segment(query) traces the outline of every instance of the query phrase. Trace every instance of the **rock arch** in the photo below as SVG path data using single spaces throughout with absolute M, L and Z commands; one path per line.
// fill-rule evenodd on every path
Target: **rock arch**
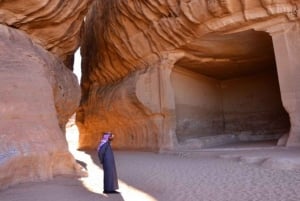
M 226 35 L 212 34 L 192 42 L 184 47 L 187 55 L 176 62 L 173 72 L 172 82 L 175 93 L 176 115 L 176 134 L 180 141 L 184 144 L 196 147 L 203 147 L 212 146 L 239 141 L 264 140 L 278 139 L 284 133 L 288 133 L 290 126 L 289 117 L 282 105 L 276 67 L 274 52 L 271 38 L 267 33 L 250 30 Z M 198 52 L 197 50 L 205 49 L 207 51 L 205 56 Z
M 235 33 L 254 33 L 258 35 L 263 32 L 270 34 L 273 42 L 282 101 L 284 107 L 289 114 L 291 121 L 290 136 L 287 145 L 299 146 L 298 120 L 299 116 L 297 105 L 299 89 L 295 84 L 290 85 L 285 83 L 295 83 L 297 74 L 293 69 L 297 68 L 296 56 L 292 56 L 298 51 L 298 43 L 291 43 L 298 40 L 297 36 L 299 20 L 297 10 L 299 3 L 294 1 L 265 1 L 261 0 L 251 1 L 201 1 L 197 0 L 187 1 L 152 1 L 144 2 L 138 1 L 120 2 L 116 1 L 102 2 L 95 2 L 88 15 L 82 47 L 83 63 L 83 81 L 82 86 L 83 96 L 80 108 L 77 114 L 77 121 L 81 134 L 81 147 L 94 147 L 100 133 L 108 128 L 119 134 L 119 141 L 115 141 L 115 146 L 121 148 L 131 148 L 157 150 L 174 149 L 178 146 L 176 135 L 176 108 L 171 80 L 171 75 L 174 64 L 182 62 L 189 53 L 185 47 L 195 41 L 214 35 L 226 37 Z M 194 51 L 203 58 L 224 64 L 228 60 L 234 60 L 241 63 L 241 58 L 212 54 L 208 59 L 209 50 L 201 48 Z M 105 103 L 106 107 L 97 106 L 99 101 Z M 127 104 L 121 106 L 122 99 L 126 99 Z M 286 71 L 286 64 L 290 65 L 290 72 Z M 235 51 L 247 51 L 242 48 Z M 270 45 L 268 51 L 273 51 Z M 266 33 L 261 35 L 266 38 Z M 287 39 L 287 33 L 291 39 Z M 263 31 L 256 32 L 248 30 Z M 219 50 L 225 52 L 229 50 Z M 118 88 L 118 92 L 113 89 Z

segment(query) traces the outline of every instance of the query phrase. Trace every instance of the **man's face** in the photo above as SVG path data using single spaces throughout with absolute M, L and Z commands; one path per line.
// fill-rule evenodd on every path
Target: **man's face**
M 110 140 L 112 141 L 114 137 L 113 133 L 112 135 L 111 133 L 109 139 Z

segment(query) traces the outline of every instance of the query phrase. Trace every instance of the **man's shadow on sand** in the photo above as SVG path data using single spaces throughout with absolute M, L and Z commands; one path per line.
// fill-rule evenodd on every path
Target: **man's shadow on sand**
M 41 182 L 34 182 L 22 183 L 10 188 L 0 191 L 0 201 L 11 201 L 24 200 L 28 201 L 31 200 L 54 201 L 54 200 L 65 201 L 75 200 L 100 201 L 108 200 L 117 201 L 124 201 L 121 196 L 107 196 L 89 191 L 77 178 L 70 177 L 56 176 L 52 180 Z

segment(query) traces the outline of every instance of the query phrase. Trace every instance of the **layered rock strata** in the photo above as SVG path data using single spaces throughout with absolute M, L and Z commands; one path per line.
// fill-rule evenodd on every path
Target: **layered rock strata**
M 25 2 L 21 0 L 12 0 L 8 1 L 0 1 L 0 23 L 23 31 L 27 33 L 33 41 L 39 44 L 52 53 L 58 56 L 67 64 L 69 68 L 72 68 L 72 62 L 69 61 L 72 56 L 79 45 L 80 34 L 82 25 L 83 19 L 92 0 L 45 0 L 41 1 L 35 0 L 28 0 Z
M 77 114 L 77 124 L 80 130 L 80 147 L 95 147 L 101 133 L 108 129 L 116 133 L 115 147 L 158 150 L 177 148 L 180 131 L 195 129 L 185 135 L 191 138 L 203 136 L 203 130 L 210 130 L 204 135 L 246 135 L 250 138 L 261 138 L 267 133 L 266 139 L 272 135 L 274 139 L 290 130 L 289 145 L 300 145 L 297 119 L 300 115 L 297 109 L 299 86 L 286 84 L 296 81 L 297 54 L 299 45 L 297 37 L 299 20 L 298 15 L 299 1 L 284 0 L 280 1 L 251 0 L 241 1 L 226 0 L 158 1 L 96 1 L 88 14 L 82 44 L 83 68 L 82 89 L 83 95 L 80 108 Z M 187 71 L 191 74 L 204 76 L 205 78 L 190 76 L 185 81 L 197 80 L 198 84 L 192 85 L 181 91 L 194 90 L 198 94 L 197 87 L 204 92 L 195 96 L 204 97 L 197 102 L 183 100 L 186 93 L 181 93 L 179 89 L 183 89 L 176 72 Z M 283 78 L 279 69 L 279 84 L 277 76 L 277 68 L 286 69 L 286 63 L 280 61 L 285 59 L 291 66 Z M 188 111 L 195 111 L 195 107 L 199 114 L 188 113 Z M 287 40 L 286 34 L 296 36 Z M 269 80 L 266 88 L 263 79 Z M 281 42 L 285 50 L 280 50 Z M 268 104 L 274 98 L 276 99 L 274 103 Z M 191 100 L 196 98 L 192 92 Z M 217 104 L 213 106 L 211 100 Z M 270 92 L 270 96 L 264 94 Z M 239 107 L 234 108 L 238 103 Z M 279 43 L 277 38 L 281 38 Z
M 79 45 L 80 32 L 85 14 L 91 1 L 87 0 L 81 1 L 49 0 L 41 1 L 33 0 L 27 1 L 14 0 L 10 1 L 0 1 L 0 98 L 0 189 L 20 182 L 45 180 L 50 179 L 55 175 L 65 174 L 72 175 L 79 174 L 80 170 L 72 155 L 69 153 L 64 132 L 67 121 L 76 110 L 79 104 L 81 93 L 77 78 L 73 73 L 64 63 L 70 64 L 69 68 L 72 68 L 72 55 Z
M 0 137 L 0 168 L 2 173 L 6 173 L 0 175 L 0 186 L 3 187 L 16 183 L 26 181 L 43 180 L 51 178 L 56 174 L 74 174 L 76 169 L 75 162 L 72 156 L 68 151 L 64 135 L 63 130 L 67 117 L 70 117 L 75 110 L 79 102 L 80 96 L 80 91 L 78 87 L 76 76 L 69 70 L 64 65 L 60 60 L 46 51 L 40 46 L 33 43 L 25 34 L 18 30 L 1 25 L 0 28 L 0 44 L 1 50 L 0 54 L 1 85 L 0 92 L 1 96 L 0 105 L 1 110 Z

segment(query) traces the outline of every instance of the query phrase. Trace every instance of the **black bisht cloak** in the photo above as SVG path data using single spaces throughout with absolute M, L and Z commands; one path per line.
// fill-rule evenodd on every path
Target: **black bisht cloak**
M 102 145 L 98 151 L 98 156 L 101 163 L 103 167 L 104 177 L 104 191 L 114 191 L 119 188 L 118 185 L 118 181 L 116 167 L 115 163 L 114 156 L 112 149 L 110 145 L 110 142 L 109 141 Z

